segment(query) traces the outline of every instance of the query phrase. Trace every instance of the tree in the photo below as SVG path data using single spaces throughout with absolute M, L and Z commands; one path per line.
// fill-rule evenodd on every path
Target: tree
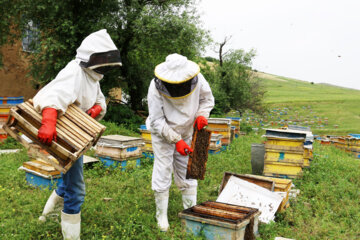
M 215 104 L 214 113 L 226 113 L 233 109 L 242 112 L 247 109 L 251 109 L 255 112 L 260 113 L 264 112 L 263 97 L 265 92 L 259 81 L 252 77 L 253 73 L 251 66 L 252 60 L 256 54 L 254 50 L 247 52 L 243 50 L 230 50 L 224 55 L 223 48 L 229 38 L 225 38 L 224 42 L 219 44 L 219 63 L 214 64 L 210 67 L 206 64 L 201 64 L 208 67 L 202 68 L 205 76 L 211 84 L 215 98 Z
M 146 95 L 149 83 L 153 76 L 154 67 L 165 59 L 168 54 L 176 52 L 185 55 L 190 59 L 194 59 L 203 49 L 208 39 L 207 32 L 202 29 L 199 24 L 199 17 L 194 9 L 195 0 L 108 0 L 104 1 L 82 0 L 63 1 L 49 0 L 38 0 L 35 5 L 31 0 L 0 0 L 0 5 L 12 7 L 6 13 L 0 17 L 1 36 L 0 45 L 9 39 L 5 37 L 20 38 L 22 31 L 15 35 L 9 35 L 8 26 L 15 26 L 21 30 L 25 29 L 25 24 L 31 20 L 37 24 L 41 33 L 41 43 L 38 51 L 31 55 L 32 61 L 30 72 L 33 78 L 38 84 L 43 85 L 52 80 L 56 75 L 75 55 L 76 49 L 88 34 L 102 28 L 106 28 L 120 51 L 123 63 L 123 67 L 119 70 L 114 70 L 113 74 L 106 76 L 102 82 L 102 87 L 105 94 L 114 86 L 121 86 L 130 96 L 129 102 L 133 110 L 144 109 L 143 100 Z

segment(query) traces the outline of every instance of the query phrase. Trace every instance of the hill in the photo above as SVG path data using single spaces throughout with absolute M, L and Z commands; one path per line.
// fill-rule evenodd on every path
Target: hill
M 317 84 L 299 80 L 258 72 L 254 76 L 261 81 L 265 87 L 267 92 L 265 96 L 265 101 L 271 111 L 267 121 L 263 121 L 266 125 L 270 126 L 272 121 L 274 126 L 276 122 L 287 121 L 291 124 L 306 125 L 310 126 L 315 133 L 320 134 L 331 134 L 342 135 L 350 133 L 356 133 L 360 132 L 360 112 L 358 108 L 360 101 L 360 90 L 345 88 L 327 84 Z M 275 117 L 273 112 L 277 112 L 279 116 Z

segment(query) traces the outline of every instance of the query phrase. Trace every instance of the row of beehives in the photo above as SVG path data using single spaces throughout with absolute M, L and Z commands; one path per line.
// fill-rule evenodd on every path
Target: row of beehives
M 118 135 L 110 135 L 101 137 L 95 147 L 95 156 L 101 161 L 105 167 L 114 167 L 112 168 L 120 167 L 122 172 L 127 169 L 140 166 L 142 155 L 142 148 L 144 144 L 143 140 L 141 138 Z M 48 162 L 58 161 L 38 145 L 32 142 L 28 139 L 30 147 L 28 151 L 29 161 L 23 163 L 21 169 L 26 172 L 26 179 L 29 184 L 36 187 L 53 189 L 58 183 L 62 181 L 61 172 Z M 89 161 L 99 161 L 96 159 L 87 157 Z
M 301 176 L 304 168 L 309 167 L 313 156 L 312 144 L 313 142 L 313 135 L 309 129 L 302 129 L 298 127 L 297 129 L 291 129 L 296 127 L 290 125 L 290 128 L 284 129 L 267 129 L 265 136 L 266 137 L 263 175 L 268 176 L 286 178 L 296 178 Z
M 322 145 L 333 145 L 338 148 L 354 155 L 355 157 L 360 158 L 360 134 L 350 134 L 347 136 L 330 136 L 322 137 L 320 140 Z
M 209 149 L 209 154 L 215 154 L 219 153 L 227 148 L 233 140 L 233 139 L 238 137 L 242 134 L 240 131 L 240 118 L 236 117 L 230 117 L 226 118 L 209 118 L 208 123 L 207 130 L 210 130 L 212 132 Z M 151 140 L 151 133 L 146 127 L 146 125 L 141 125 L 140 128 L 141 136 L 145 143 L 145 145 L 143 148 L 144 155 L 147 156 L 153 157 L 153 152 Z
M 22 97 L 0 97 L 0 142 L 4 141 L 7 137 L 8 136 L 6 132 L 2 129 L 2 127 L 6 122 L 8 118 L 9 114 L 10 108 L 24 101 L 24 98 Z

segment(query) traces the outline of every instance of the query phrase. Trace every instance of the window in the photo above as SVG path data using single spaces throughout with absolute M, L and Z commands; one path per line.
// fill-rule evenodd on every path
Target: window
M 29 52 L 33 52 L 37 51 L 40 43 L 39 32 L 39 30 L 36 24 L 33 23 L 33 21 L 29 21 L 28 24 L 26 24 L 24 31 L 22 42 L 23 51 Z

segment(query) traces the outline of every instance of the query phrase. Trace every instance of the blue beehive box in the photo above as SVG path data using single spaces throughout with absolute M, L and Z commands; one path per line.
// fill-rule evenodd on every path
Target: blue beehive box
M 43 189 L 49 188 L 50 190 L 58 188 L 56 186 L 62 182 L 62 178 L 61 175 L 60 175 L 56 177 L 51 177 L 41 176 L 30 172 L 26 172 L 26 180 L 29 185 Z
M 26 173 L 25 175 L 27 183 L 32 186 L 37 187 L 43 189 L 47 188 L 52 189 L 54 189 L 58 186 L 56 185 L 62 182 L 62 178 L 60 172 L 54 168 L 54 167 L 47 163 L 41 160 L 31 160 L 33 161 L 24 162 L 22 167 L 20 169 L 24 170 Z
M 185 210 L 184 210 L 178 214 L 181 219 L 182 226 L 187 233 L 197 236 L 203 236 L 207 239 L 212 240 L 218 239 L 225 240 L 234 240 L 253 239 L 257 236 L 258 218 L 260 212 L 256 209 L 222 203 L 212 202 L 205 202 Z M 225 215 L 221 216 L 220 215 L 225 212 L 230 215 L 240 213 L 239 218 L 225 218 Z M 222 205 L 220 207 L 216 205 Z M 251 224 L 249 224 L 251 220 Z
M 24 97 L 22 96 L 18 96 L 20 97 L 0 97 L 0 104 L 5 105 L 16 105 L 24 102 Z
M 209 154 L 217 154 L 221 153 L 221 148 L 216 150 L 210 150 L 209 148 Z
M 110 157 L 99 156 L 100 161 L 103 163 L 106 168 L 112 167 L 114 168 L 121 167 L 121 171 L 125 171 L 127 169 L 138 167 L 140 167 L 141 163 L 141 158 L 134 159 L 130 159 L 120 160 L 114 159 Z
M 144 152 L 142 153 L 144 157 L 150 159 L 150 160 L 154 160 L 154 153 L 148 152 Z

